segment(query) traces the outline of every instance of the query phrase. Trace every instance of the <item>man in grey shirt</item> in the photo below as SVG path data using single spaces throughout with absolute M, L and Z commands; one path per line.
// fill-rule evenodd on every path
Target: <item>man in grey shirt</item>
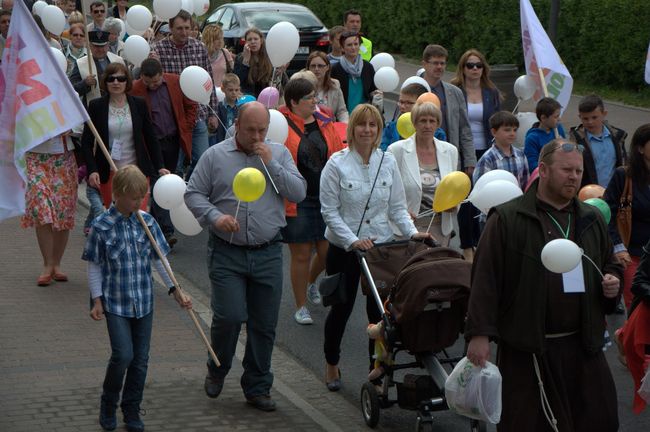
M 259 102 L 251 102 L 240 107 L 235 136 L 208 149 L 201 157 L 188 184 L 184 199 L 187 205 L 202 226 L 211 228 L 208 249 L 208 262 L 211 285 L 211 307 L 213 314 L 211 326 L 211 344 L 221 362 L 220 368 L 209 358 L 204 388 L 208 397 L 217 398 L 222 389 L 225 377 L 230 369 L 242 322 L 246 322 L 247 336 L 241 383 L 247 402 L 262 411 L 274 411 L 275 403 L 270 396 L 273 377 L 270 367 L 282 289 L 282 250 L 279 231 L 286 224 L 284 199 L 294 202 L 301 202 L 306 196 L 306 182 L 298 171 L 288 150 L 283 144 L 264 142 L 270 119 L 268 110 Z M 278 191 L 277 193 L 268 178 L 266 190 L 260 199 L 251 203 L 241 202 L 237 213 L 238 198 L 233 193 L 232 184 L 235 176 L 242 168 L 253 167 L 265 172 L 262 161 Z

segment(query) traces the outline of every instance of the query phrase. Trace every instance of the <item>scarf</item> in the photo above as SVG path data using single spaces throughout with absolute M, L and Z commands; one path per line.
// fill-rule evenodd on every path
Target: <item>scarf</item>
M 344 55 L 340 59 L 340 63 L 345 72 L 354 78 L 359 78 L 361 74 L 363 66 L 363 61 L 360 54 L 359 54 L 356 59 L 355 63 L 351 63 Z

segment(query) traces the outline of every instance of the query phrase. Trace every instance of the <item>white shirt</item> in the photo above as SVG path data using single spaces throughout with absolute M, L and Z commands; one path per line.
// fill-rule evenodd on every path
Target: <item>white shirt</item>
M 368 165 L 364 165 L 361 156 L 355 151 L 346 148 L 332 155 L 321 174 L 320 190 L 321 212 L 327 227 L 324 236 L 333 244 L 349 251 L 352 243 L 362 238 L 370 238 L 379 243 L 393 240 L 393 231 L 389 222 L 394 223 L 402 234 L 410 237 L 418 232 L 407 211 L 405 193 L 394 156 L 389 153 L 385 154 L 377 180 L 358 237 L 356 233 L 382 158 L 382 151 L 378 149 L 372 153 Z
M 130 164 L 137 164 L 137 161 L 134 141 L 132 119 L 128 102 L 121 108 L 117 108 L 109 103 L 108 130 L 112 156 L 118 169 Z M 116 144 L 120 147 L 119 158 L 115 158 L 113 151 Z
M 483 150 L 488 148 L 488 143 L 486 143 L 483 119 L 483 106 L 482 102 L 477 104 L 472 103 L 468 103 L 468 117 L 473 138 L 473 142 L 475 150 Z

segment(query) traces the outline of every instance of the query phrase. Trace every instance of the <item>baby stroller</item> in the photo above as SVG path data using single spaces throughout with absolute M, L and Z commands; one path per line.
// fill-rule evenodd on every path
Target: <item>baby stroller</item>
M 444 390 L 448 372 L 442 365 L 447 365 L 449 372 L 462 357 L 450 357 L 445 350 L 455 343 L 463 329 L 469 295 L 471 275 L 471 264 L 463 259 L 462 255 L 450 248 L 431 247 L 419 251 L 409 258 L 395 277 L 390 288 L 390 293 L 384 304 L 371 274 L 385 266 L 379 261 L 368 263 L 364 253 L 359 253 L 362 271 L 369 289 L 369 294 L 374 297 L 382 316 L 379 339 L 383 345 L 384 355 L 375 362 L 376 369 L 380 368 L 383 378 L 381 392 L 370 380 L 362 386 L 360 398 L 363 417 L 368 427 L 375 427 L 378 423 L 381 409 L 386 409 L 397 403 L 402 409 L 417 410 L 416 431 L 433 431 L 433 412 L 448 409 Z M 426 370 L 426 375 L 406 374 L 401 382 L 395 381 L 395 371 L 417 368 Z M 414 357 L 413 361 L 406 363 L 396 363 L 396 357 L 399 352 L 405 352 Z M 486 431 L 485 423 L 470 419 L 471 432 Z M 376 248 L 394 247 L 395 242 L 375 245 Z M 389 390 L 396 388 L 397 398 L 390 398 Z

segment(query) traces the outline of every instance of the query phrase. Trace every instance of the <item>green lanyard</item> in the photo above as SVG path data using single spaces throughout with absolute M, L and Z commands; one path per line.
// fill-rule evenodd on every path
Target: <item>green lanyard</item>
M 550 213 L 546 212 L 546 213 L 552 221 L 553 221 L 564 237 L 566 239 L 568 239 L 570 231 L 571 219 L 571 213 L 569 213 L 569 218 L 567 227 L 565 232 L 562 228 L 558 222 Z

